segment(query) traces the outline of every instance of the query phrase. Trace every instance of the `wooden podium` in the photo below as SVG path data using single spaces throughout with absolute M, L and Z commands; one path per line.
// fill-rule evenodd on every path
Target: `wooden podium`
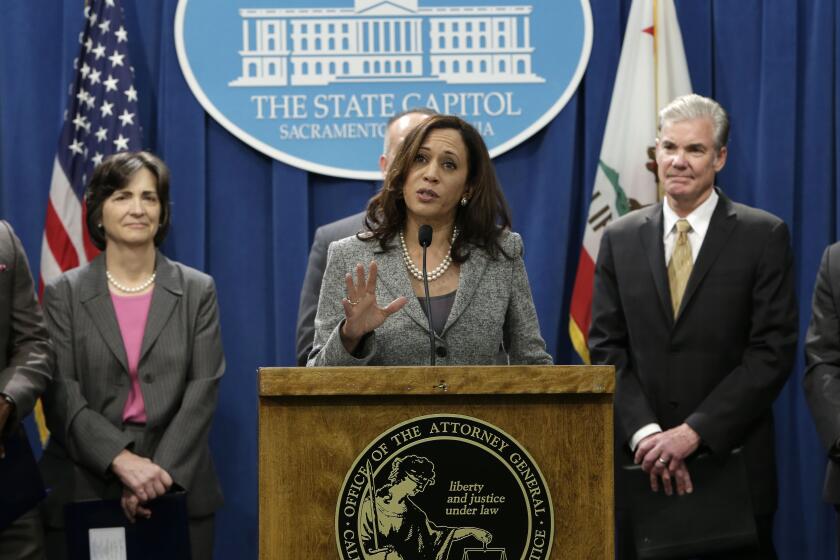
M 336 542 L 336 508 L 343 483 L 355 461 L 371 442 L 394 426 L 417 417 L 438 414 L 462 415 L 476 418 L 502 429 L 526 449 L 539 467 L 549 489 L 554 511 L 554 534 L 550 552 L 551 559 L 604 559 L 613 558 L 613 451 L 612 394 L 614 390 L 614 368 L 595 366 L 504 366 L 426 367 L 314 368 L 260 368 L 259 375 L 259 544 L 260 559 L 322 559 L 341 558 Z

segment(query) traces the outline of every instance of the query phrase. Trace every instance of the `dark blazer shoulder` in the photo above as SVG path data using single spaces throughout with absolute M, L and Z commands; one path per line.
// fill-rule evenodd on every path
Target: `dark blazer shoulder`
M 365 212 L 360 212 L 333 222 L 323 225 L 316 229 L 314 240 L 323 243 L 327 245 L 331 242 L 353 235 L 364 228 L 364 224 Z
M 654 204 L 628 212 L 628 213 L 610 222 L 606 227 L 604 233 L 606 235 L 611 235 L 620 234 L 636 230 L 651 220 L 660 217 L 662 213 L 662 201 Z
M 720 201 L 727 205 L 731 213 L 737 216 L 738 220 L 747 225 L 772 229 L 784 224 L 784 221 L 779 217 L 767 211 L 741 203 L 735 202 L 723 196 Z

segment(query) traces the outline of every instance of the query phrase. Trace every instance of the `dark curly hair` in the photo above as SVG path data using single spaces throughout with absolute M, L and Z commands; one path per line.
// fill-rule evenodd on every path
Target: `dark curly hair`
M 169 170 L 162 160 L 146 151 L 130 152 L 117 152 L 103 161 L 95 169 L 86 189 L 84 197 L 87 229 L 92 242 L 99 250 L 104 250 L 106 245 L 105 231 L 100 227 L 102 220 L 102 205 L 113 193 L 126 187 L 136 173 L 144 168 L 150 171 L 156 178 L 156 190 L 161 209 L 158 228 L 154 238 L 155 245 L 159 246 L 166 237 L 170 223 Z
M 454 262 L 462 263 L 468 259 L 470 245 L 480 248 L 488 252 L 492 258 L 497 258 L 500 253 L 509 258 L 501 246 L 500 239 L 503 230 L 511 227 L 510 211 L 499 183 L 485 143 L 476 129 L 464 120 L 452 115 L 437 115 L 426 119 L 410 132 L 400 146 L 386 176 L 383 188 L 369 201 L 364 225 L 372 234 L 367 234 L 369 239 L 377 239 L 384 250 L 405 225 L 406 217 L 406 206 L 404 198 L 404 187 L 417 155 L 426 137 L 434 129 L 452 129 L 458 131 L 467 149 L 468 161 L 467 189 L 470 194 L 469 205 L 457 206 L 455 223 L 460 232 L 453 245 L 451 254 Z

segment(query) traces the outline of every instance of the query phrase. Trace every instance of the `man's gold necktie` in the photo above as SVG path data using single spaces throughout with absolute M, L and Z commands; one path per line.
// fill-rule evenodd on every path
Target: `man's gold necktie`
M 693 267 L 692 254 L 688 233 L 692 228 L 688 221 L 684 219 L 679 219 L 676 223 L 677 235 L 672 255 L 668 267 L 668 276 L 669 280 L 672 305 L 675 319 L 678 314 L 687 283 Z

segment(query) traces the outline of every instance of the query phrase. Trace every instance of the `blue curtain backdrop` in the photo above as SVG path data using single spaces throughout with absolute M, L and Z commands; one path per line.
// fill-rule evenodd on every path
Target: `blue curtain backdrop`
M 173 226 L 163 250 L 171 257 L 213 274 L 217 282 L 228 368 L 224 377 L 211 442 L 227 500 L 218 516 L 216 549 L 218 558 L 255 558 L 257 550 L 256 367 L 294 364 L 294 329 L 298 297 L 314 228 L 361 209 L 377 187 L 374 183 L 334 179 L 304 172 L 267 158 L 235 139 L 205 114 L 186 86 L 176 59 L 172 32 L 176 0 L 124 0 L 132 61 L 136 71 L 146 146 L 161 155 L 172 168 Z M 840 17 L 836 0 L 676 0 L 694 91 L 717 98 L 731 113 L 733 129 L 728 162 L 718 181 L 733 199 L 777 213 L 792 227 L 802 332 L 806 329 L 815 275 L 823 248 L 838 237 L 838 60 Z M 576 363 L 567 335 L 569 298 L 625 24 L 630 0 L 592 0 L 595 34 L 591 58 L 581 87 L 565 108 L 541 133 L 495 161 L 513 212 L 514 226 L 525 238 L 527 264 L 542 330 L 556 363 Z M 51 169 L 81 18 L 82 0 L 3 0 L 0 4 L 0 214 L 17 228 L 37 272 Z M 834 513 L 819 500 L 825 460 L 801 393 L 802 358 L 775 406 L 781 502 L 776 521 L 776 540 L 782 559 L 825 559 L 833 556 Z

